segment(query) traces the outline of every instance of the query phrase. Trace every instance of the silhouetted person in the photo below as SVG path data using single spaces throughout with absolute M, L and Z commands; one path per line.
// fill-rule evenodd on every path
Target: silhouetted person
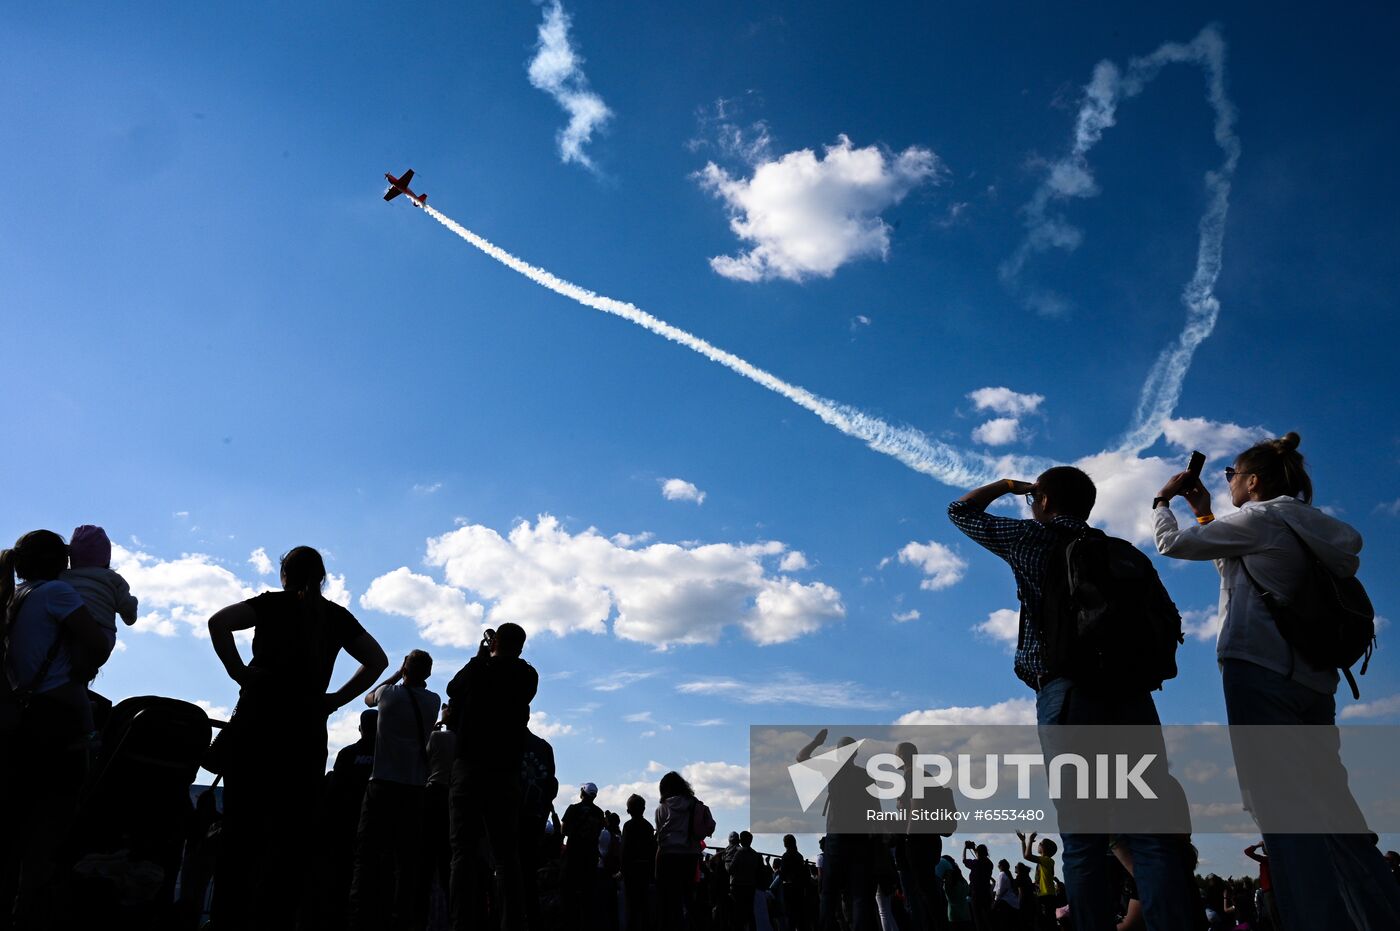
M 874 842 L 868 834 L 839 833 L 833 829 L 839 823 L 838 812 L 845 812 L 848 818 L 852 810 L 865 810 L 871 778 L 852 753 L 828 781 L 827 823 L 820 895 L 819 931 L 835 931 L 839 923 L 843 901 L 849 903 L 850 921 L 854 931 L 874 931 L 878 924 L 873 866 Z M 826 740 L 829 731 L 822 729 L 797 754 L 797 761 L 804 762 L 810 759 Z M 848 736 L 838 740 L 838 747 L 848 746 L 855 741 Z
M 752 850 L 752 834 L 746 830 L 739 834 L 737 845 L 725 852 L 726 869 L 729 875 L 729 889 L 733 910 L 732 926 L 740 931 L 756 931 L 755 910 L 754 900 L 758 885 L 760 862 L 758 855 Z
M 656 846 L 654 828 L 645 816 L 645 800 L 639 795 L 633 794 L 628 798 L 626 806 L 629 818 L 622 826 L 622 868 L 627 931 L 648 931 L 651 925 L 650 912 L 651 890 L 656 861 Z
M 357 833 L 364 796 L 373 769 L 378 710 L 369 709 L 360 713 L 358 727 L 359 739 L 339 750 L 325 782 L 325 794 L 321 815 L 321 846 L 325 854 L 315 869 L 318 885 L 316 913 L 322 927 L 341 928 L 346 926 Z
M 350 896 L 350 927 L 356 931 L 376 931 L 384 927 L 421 929 L 426 920 L 426 903 L 418 874 L 421 858 L 424 791 L 429 772 L 427 742 L 441 705 L 440 697 L 425 686 L 433 665 L 430 655 L 420 649 L 409 652 L 397 673 L 365 696 L 366 704 L 379 710 L 373 771 L 363 802 L 356 843 L 354 876 Z
M 427 746 L 428 774 L 424 796 L 422 844 L 423 859 L 420 865 L 420 895 L 426 907 L 432 900 L 434 883 L 440 890 L 442 903 L 446 904 L 450 882 L 451 856 L 449 806 L 452 767 L 456 756 L 455 714 L 451 702 L 442 705 L 440 721 L 429 737 Z
M 910 817 L 904 824 L 904 833 L 896 838 L 894 849 L 899 877 L 916 931 L 948 931 L 947 904 L 941 885 L 936 878 L 935 871 L 941 857 L 943 836 L 952 834 L 953 821 L 939 822 L 940 834 L 916 827 L 916 822 Z M 918 748 L 912 743 L 904 740 L 896 748 L 905 778 L 905 789 L 898 802 L 898 807 L 908 816 L 917 807 L 924 810 L 943 809 L 951 813 L 956 808 L 955 795 L 947 786 L 925 788 L 923 800 L 916 806 L 914 796 L 914 759 Z
M 657 852 L 656 871 L 659 927 L 664 931 L 676 931 L 694 927 L 697 923 L 693 920 L 695 885 L 705 838 L 713 834 L 715 823 L 709 808 L 696 797 L 691 786 L 679 773 L 673 771 L 665 774 L 660 781 L 658 788 L 661 801 L 655 813 Z
M 974 924 L 979 931 L 990 931 L 990 916 L 993 897 L 993 865 L 986 845 L 976 845 L 971 841 L 967 841 L 964 848 L 963 863 L 968 869 L 969 898 Z
M 1305 751 L 1293 749 L 1305 729 L 1313 735 L 1335 727 L 1338 668 L 1319 664 L 1286 637 L 1262 593 L 1307 605 L 1311 562 L 1316 559 L 1337 579 L 1357 574 L 1362 538 L 1353 527 L 1312 505 L 1313 485 L 1300 451 L 1298 433 L 1263 441 L 1242 452 L 1225 472 L 1232 505 L 1239 509 L 1216 520 L 1210 494 L 1198 477 L 1184 472 L 1170 479 L 1153 502 L 1154 536 L 1160 554 L 1180 559 L 1213 560 L 1221 579 L 1222 627 L 1216 644 L 1229 725 L 1266 725 L 1280 737 L 1256 742 L 1244 753 L 1237 742 L 1251 739 L 1245 729 L 1230 734 L 1240 784 L 1267 847 L 1274 900 L 1286 931 L 1319 927 L 1368 929 L 1400 927 L 1400 893 L 1389 879 L 1385 863 L 1352 797 L 1334 739 L 1326 747 L 1316 737 Z M 1282 833 L 1269 826 L 1316 805 L 1357 826 L 1354 833 Z M 1185 497 L 1197 520 L 1180 529 L 1168 503 L 1176 495 Z M 1308 779 L 1289 781 L 1287 772 L 1305 754 Z M 1308 623 L 1337 625 L 1337 619 L 1314 616 Z
M 806 908 L 807 890 L 810 883 L 807 863 L 798 849 L 795 835 L 788 834 L 783 837 L 784 851 L 780 858 L 777 871 L 780 879 L 781 905 L 786 918 L 788 931 L 809 931 L 809 921 Z
M 562 831 L 566 842 L 561 894 L 567 928 L 590 929 L 597 927 L 593 893 L 599 861 L 599 835 L 606 827 L 604 812 L 594 803 L 598 788 L 592 783 L 585 783 L 580 787 L 579 800 L 567 807 L 562 818 Z
M 546 740 L 527 729 L 521 763 L 522 799 L 519 826 L 519 854 L 527 923 L 530 929 L 543 928 L 539 897 L 538 874 L 546 858 L 546 832 L 559 789 L 552 746 Z
M 519 931 L 525 926 L 524 897 L 518 846 L 521 805 L 521 767 L 530 707 L 538 686 L 538 673 L 521 656 L 527 633 L 518 625 L 506 622 L 495 632 L 488 631 L 477 653 L 454 677 L 447 688 L 457 721 L 457 758 L 454 764 L 450 806 L 453 859 L 450 894 L 453 928 L 463 931 L 478 925 L 482 919 L 478 910 L 487 897 L 479 867 L 479 851 L 484 841 L 499 874 L 501 924 L 508 931 Z
M 90 681 L 109 657 L 115 646 L 117 633 L 116 619 L 119 615 L 128 627 L 137 621 L 138 601 L 131 593 L 127 580 L 110 568 L 111 542 L 102 527 L 83 525 L 75 529 L 69 547 L 69 568 L 60 574 L 60 579 L 72 585 L 79 594 L 93 619 L 101 628 L 106 647 L 102 653 L 87 658 L 86 668 L 74 671 L 81 681 Z
M 231 742 L 224 771 L 224 811 L 220 861 L 216 870 L 213 917 L 220 929 L 277 929 L 293 927 L 301 905 L 307 834 L 325 773 L 328 716 L 366 690 L 388 664 L 381 647 L 348 610 L 322 597 L 326 571 L 319 552 L 303 545 L 288 552 L 281 560 L 282 591 L 268 592 L 218 611 L 208 623 L 212 646 L 231 678 L 240 685 L 239 701 L 223 740 Z M 336 658 L 342 649 L 361 664 L 342 688 L 328 692 Z M 253 629 L 252 659 L 245 665 L 234 637 L 235 631 Z
M 19 717 L 0 754 L 0 917 L 0 928 L 13 912 L 16 929 L 47 928 L 53 903 L 47 901 L 54 878 L 55 855 L 70 822 L 86 767 L 86 738 L 93 726 L 80 656 L 96 654 L 108 647 L 102 629 L 91 617 L 76 589 L 58 578 L 68 563 L 67 547 L 60 535 L 44 529 L 22 535 L 13 548 L 0 552 L 0 617 L 9 633 L 2 666 L 9 692 L 8 712 Z
M 1054 655 L 1048 633 L 1072 620 L 1046 608 L 1044 593 L 1058 589 L 1061 576 L 1049 577 L 1048 567 L 1065 567 L 1070 543 L 1090 536 L 1088 521 L 1098 493 L 1092 479 L 1077 467 L 1061 466 L 1043 471 L 1034 484 L 1005 478 L 967 493 L 948 507 L 949 518 L 961 532 L 1008 563 L 1016 580 L 1021 609 L 1014 663 L 1015 674 L 1036 692 L 1036 711 L 1043 751 L 1052 756 L 1056 725 L 1136 725 L 1131 739 L 1149 742 L 1161 768 L 1161 780 L 1154 779 L 1166 806 L 1188 818 L 1184 794 L 1165 772 L 1166 753 L 1159 734 L 1154 742 L 1149 728 L 1161 726 L 1149 682 L 1118 678 L 1119 669 L 1086 674 L 1087 657 Z M 1133 852 L 1147 922 L 1153 931 L 1188 927 L 1191 898 L 1183 868 L 1184 845 L 1180 835 L 1121 833 L 1115 839 Z M 1071 921 L 1078 931 L 1095 931 L 1112 922 L 1114 896 L 1103 854 L 1109 842 L 1106 834 L 1065 830 L 1066 813 L 1076 802 L 1058 802 Z M 1032 519 L 1016 519 L 987 513 L 988 506 L 1008 493 L 1026 496 Z M 1069 640 L 1082 653 L 1082 643 Z

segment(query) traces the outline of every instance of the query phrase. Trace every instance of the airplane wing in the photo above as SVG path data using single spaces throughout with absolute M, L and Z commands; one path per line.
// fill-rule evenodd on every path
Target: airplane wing
M 414 170 L 410 168 L 405 172 L 403 176 L 398 179 L 398 183 L 401 187 L 406 188 L 409 186 L 414 174 Z
M 389 201 L 398 196 L 401 192 L 397 187 L 391 186 L 385 190 L 383 198 L 385 201 Z

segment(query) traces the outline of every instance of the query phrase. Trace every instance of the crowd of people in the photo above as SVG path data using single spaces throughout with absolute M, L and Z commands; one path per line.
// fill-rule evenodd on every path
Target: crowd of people
M 0 931 L 59 928 L 83 911 L 79 896 L 107 883 L 110 927 L 123 927 L 120 914 L 143 915 L 132 927 L 206 926 L 215 929 L 475 929 L 498 925 L 508 931 L 877 931 L 959 931 L 1271 928 L 1287 931 L 1400 929 L 1396 855 L 1383 859 L 1371 834 L 1269 834 L 1245 853 L 1260 863 L 1259 880 L 1199 879 L 1189 835 L 1061 833 L 1060 841 L 1024 835 L 1014 858 L 993 860 L 986 846 L 965 841 L 960 861 L 943 851 L 945 835 L 826 834 L 812 863 L 788 834 L 781 855 L 757 852 L 747 831 L 712 849 L 715 817 L 679 772 L 662 776 L 653 801 L 633 794 L 621 815 L 599 807 L 597 786 L 586 782 L 560 816 L 553 749 L 527 726 L 539 676 L 523 655 L 527 632 L 512 622 L 487 631 L 476 655 L 451 677 L 444 699 L 427 687 L 433 658 L 416 649 L 383 681 L 389 658 L 351 612 L 323 597 L 327 569 L 317 550 L 297 546 L 280 560 L 281 588 L 226 607 L 207 622 L 212 649 L 239 690 L 238 706 L 210 745 L 203 712 L 166 699 L 141 699 L 149 715 L 166 714 L 198 738 L 188 774 L 201 763 L 223 782 L 190 805 L 189 783 L 177 784 L 176 830 L 162 834 L 167 860 L 128 837 L 121 849 L 83 849 L 80 811 L 126 747 L 135 715 L 103 704 L 88 687 L 116 645 L 116 619 L 134 623 L 138 601 L 110 565 L 111 545 L 101 527 L 82 526 L 67 541 L 49 530 L 32 531 L 0 555 L 4 677 L 0 677 Z M 1312 487 L 1293 433 L 1243 451 L 1225 473 L 1235 512 L 1217 519 L 1198 471 L 1175 475 L 1152 503 L 1157 549 L 1168 558 L 1214 560 L 1221 575 L 1220 657 L 1228 719 L 1235 724 L 1334 724 L 1338 670 L 1318 662 L 1280 631 L 1265 592 L 1286 592 L 1315 560 L 1340 577 L 1356 573 L 1361 537 L 1341 521 L 1311 506 Z M 1012 566 L 1022 609 L 1014 672 L 1035 691 L 1038 724 L 1160 724 L 1152 693 L 1176 672 L 1155 632 L 1170 603 L 1153 570 L 1132 591 L 1144 633 L 1134 653 L 1116 654 L 1064 639 L 1062 575 L 1075 556 L 1066 541 L 1090 541 L 1080 553 L 1114 545 L 1088 525 L 1097 490 L 1079 469 L 1057 466 L 1030 482 L 1005 479 L 971 491 L 948 508 L 954 526 Z M 327 717 L 361 698 L 360 737 L 327 766 Z M 1030 519 L 992 515 L 987 507 L 1007 492 L 1026 495 Z M 1175 496 L 1186 498 L 1196 520 L 1182 529 L 1169 506 Z M 331 682 L 342 650 L 358 665 L 343 683 Z M 235 635 L 249 630 L 252 654 L 246 661 Z M 177 905 L 165 913 L 140 909 L 164 898 Z M 824 730 L 798 756 L 803 760 L 826 739 Z M 1236 760 L 1244 781 L 1251 761 Z

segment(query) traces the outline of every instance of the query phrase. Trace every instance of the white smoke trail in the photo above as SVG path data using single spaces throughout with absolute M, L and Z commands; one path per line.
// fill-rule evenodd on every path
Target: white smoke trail
M 1013 467 L 1027 475 L 1043 465 L 1039 460 L 1000 460 L 984 455 L 961 451 L 910 427 L 892 425 L 848 405 L 822 398 L 803 388 L 787 382 L 733 354 L 657 318 L 631 304 L 597 294 L 519 259 L 459 224 L 432 207 L 424 204 L 425 212 L 461 238 L 490 257 L 545 288 L 595 310 L 614 315 L 679 344 L 784 397 L 844 433 L 865 442 L 871 449 L 889 455 L 911 468 L 956 488 L 988 483 Z
M 1240 143 L 1234 132 L 1236 111 L 1225 90 L 1225 43 L 1217 28 L 1211 24 L 1188 43 L 1166 43 L 1146 57 L 1131 60 L 1125 73 L 1106 60 L 1097 65 L 1078 114 L 1070 153 L 1051 165 L 1048 175 L 1025 208 L 1027 237 L 999 271 L 1004 282 L 1014 284 L 1029 256 L 1054 248 L 1073 250 L 1081 241 L 1083 233 L 1062 217 L 1049 214 L 1049 207 L 1059 199 L 1093 197 L 1099 192 L 1086 156 L 1114 123 L 1118 104 L 1141 93 L 1165 65 L 1179 63 L 1196 65 L 1204 71 L 1207 82 L 1207 99 L 1215 114 L 1214 137 L 1224 156 L 1219 166 L 1204 176 L 1210 201 L 1200 221 L 1197 264 L 1193 276 L 1181 295 L 1187 310 L 1187 322 L 1181 335 L 1159 355 L 1145 382 L 1130 425 L 1117 450 L 1134 456 L 1152 445 L 1162 433 L 1162 425 L 1176 407 L 1194 352 L 1213 330 L 1220 310 L 1213 290 L 1220 271 L 1230 187 L 1240 153 Z M 1055 295 L 1035 290 L 1026 301 L 1040 310 L 1052 312 L 1064 303 Z

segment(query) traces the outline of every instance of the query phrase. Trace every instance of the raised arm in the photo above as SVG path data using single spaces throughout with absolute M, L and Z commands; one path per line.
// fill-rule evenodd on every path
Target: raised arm
M 348 703 L 356 696 L 368 689 L 388 666 L 388 659 L 378 642 L 367 632 L 362 632 L 345 645 L 346 652 L 361 664 L 342 688 L 325 695 L 325 705 L 328 715 Z
M 401 680 L 404 674 L 402 666 L 396 672 L 381 684 L 369 690 L 365 695 L 364 700 L 366 705 L 372 708 L 377 706 L 384 690 L 385 689 Z
M 822 728 L 809 743 L 799 750 L 796 759 L 799 762 L 803 762 L 810 758 L 816 750 L 826 741 L 828 734 L 828 729 Z
M 1209 560 L 1246 555 L 1258 551 L 1260 542 L 1255 522 L 1248 514 L 1232 515 L 1223 520 L 1213 520 L 1204 524 L 1193 523 L 1185 528 L 1179 528 L 1176 518 L 1168 506 L 1160 504 L 1154 511 L 1154 540 L 1160 554 L 1175 558 L 1191 560 Z
M 133 625 L 138 617 L 138 600 L 131 592 L 128 584 L 125 579 L 117 574 L 117 595 L 116 606 L 118 614 L 128 626 Z
M 948 517 L 955 527 L 979 545 L 1004 558 L 1013 544 L 1024 536 L 1027 521 L 988 514 L 985 509 L 997 499 L 1008 493 L 1026 494 L 1034 491 L 1034 484 L 1012 479 L 1002 479 L 968 492 L 948 507 Z
M 239 652 L 233 635 L 236 631 L 250 629 L 256 625 L 256 611 L 244 601 L 221 609 L 208 620 L 208 629 L 212 646 L 230 678 L 241 686 L 245 684 L 249 677 L 248 669 Z

